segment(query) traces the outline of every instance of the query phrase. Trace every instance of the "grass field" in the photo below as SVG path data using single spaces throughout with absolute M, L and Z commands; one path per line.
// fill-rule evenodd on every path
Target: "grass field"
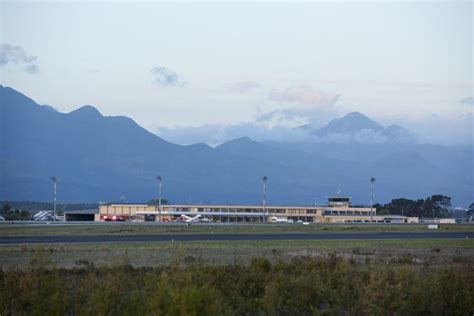
M 353 232 L 358 231 L 373 232 L 388 231 L 392 232 L 415 231 L 427 231 L 427 224 L 314 224 L 310 225 L 290 224 L 279 225 L 275 224 L 261 225 L 214 225 L 190 224 L 189 226 L 185 224 L 166 224 L 162 225 L 151 223 L 106 223 L 84 224 L 64 224 L 56 223 L 48 225 L 43 223 L 18 223 L 12 224 L 3 222 L 0 226 L 0 235 L 6 236 L 13 235 L 26 235 L 30 236 L 45 235 L 82 235 L 86 234 L 90 235 L 123 234 L 156 234 L 179 233 L 232 233 L 287 232 Z M 440 226 L 440 231 L 474 231 L 474 225 L 448 224 Z
M 172 264 L 194 265 L 199 264 L 213 265 L 246 264 L 254 257 L 263 257 L 268 259 L 272 262 L 287 262 L 297 257 L 325 257 L 336 255 L 363 264 L 441 265 L 459 262 L 474 264 L 474 240 L 319 240 L 317 241 L 261 241 L 203 242 L 123 243 L 97 244 L 65 244 L 43 245 L 0 245 L 0 268 L 5 269 L 34 266 L 37 261 L 46 260 L 58 267 L 67 268 L 72 268 L 90 265 L 97 266 L 111 266 L 125 264 L 130 264 L 136 267 L 154 267 Z
M 474 240 L 310 240 L 306 241 L 219 241 L 197 242 L 161 242 L 78 244 L 30 245 L 0 245 L 0 268 L 5 269 L 16 267 L 28 267 L 40 258 L 46 258 L 58 267 L 71 268 L 87 265 L 106 266 L 121 264 L 125 261 L 136 267 L 154 267 L 176 263 L 185 264 L 208 264 L 212 265 L 245 264 L 255 257 L 264 257 L 273 262 L 287 262 L 296 257 L 327 257 L 334 254 L 363 264 L 375 262 L 381 263 L 427 264 L 441 265 L 458 261 L 474 263 Z M 161 225 L 141 223 L 93 224 L 68 225 L 60 224 L 16 224 L 0 224 L 0 234 L 4 236 L 28 235 L 32 236 L 49 235 L 88 235 L 133 234 L 240 233 L 250 233 L 329 232 L 426 231 L 426 225 L 385 225 L 381 224 L 369 225 L 322 224 L 310 225 L 201 225 L 197 224 Z M 440 231 L 467 231 L 474 230 L 474 225 L 442 225 Z
M 0 245 L 0 314 L 75 315 L 131 315 L 138 314 L 169 315 L 284 315 L 343 314 L 366 315 L 450 314 L 469 315 L 474 311 L 474 239 L 421 239 L 417 240 L 341 240 L 158 242 Z M 1 226 L 0 232 L 12 235 L 25 234 L 33 235 L 94 234 L 207 233 L 211 231 L 216 233 L 334 231 L 379 231 L 383 229 L 391 231 L 422 230 L 423 226 L 371 225 L 272 226 L 167 226 L 124 225 L 67 226 Z M 447 226 L 450 232 L 456 226 Z M 472 228 L 459 226 L 463 230 Z

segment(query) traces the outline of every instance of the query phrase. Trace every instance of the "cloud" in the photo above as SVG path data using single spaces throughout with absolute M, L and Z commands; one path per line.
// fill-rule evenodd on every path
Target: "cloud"
M 306 141 L 312 141 L 315 137 L 310 131 L 323 126 L 338 115 L 335 105 L 340 95 L 334 93 L 321 91 L 307 86 L 300 86 L 286 89 L 267 91 L 267 98 L 272 101 L 272 110 L 258 113 L 254 120 L 230 125 L 216 124 L 208 124 L 200 126 L 189 126 L 163 127 L 155 130 L 158 135 L 172 142 L 183 144 L 204 143 L 213 146 L 238 137 L 246 136 L 259 141 L 279 141 L 283 142 Z M 260 83 L 247 81 L 248 82 L 237 82 L 228 89 L 237 93 L 244 93 L 254 89 L 262 89 Z M 367 138 L 371 138 L 371 135 L 356 135 L 363 141 Z M 307 125 L 307 129 L 298 127 Z M 339 141 L 348 141 L 344 138 Z
M 291 127 L 295 127 L 303 125 L 307 123 L 311 120 L 311 116 L 307 113 L 303 111 L 296 109 L 283 109 L 281 110 L 276 110 L 258 115 L 255 121 L 257 123 L 266 125 L 270 127 L 280 126 Z
M 395 144 L 413 144 L 418 143 L 418 139 L 415 135 L 410 133 L 398 135 L 388 134 L 386 130 L 378 131 L 367 129 L 362 129 L 354 133 L 331 133 L 323 136 L 315 134 L 313 129 L 309 128 L 297 128 L 281 125 L 276 125 L 272 126 L 255 122 L 242 122 L 231 125 L 215 124 L 208 124 L 200 126 L 163 127 L 156 129 L 157 135 L 171 142 L 186 145 L 198 143 L 205 143 L 211 146 L 215 146 L 230 140 L 245 136 L 257 141 L 283 142 L 288 143 L 296 142 L 344 144 L 383 144 L 388 143 Z
M 474 113 L 467 111 L 463 113 L 443 114 L 445 115 L 436 114 L 426 115 L 423 119 L 414 118 L 407 116 L 405 119 L 404 125 L 410 130 L 418 136 L 420 143 L 436 144 L 443 145 L 469 145 L 472 151 L 474 144 Z
M 162 87 L 181 87 L 185 85 L 185 82 L 183 82 L 176 72 L 173 71 L 165 67 L 159 66 L 155 66 L 157 67 L 153 67 L 150 71 L 154 75 L 155 79 L 155 83 Z
M 288 102 L 301 105 L 307 108 L 315 109 L 319 109 L 330 108 L 334 106 L 340 96 L 340 95 L 332 93 L 322 91 L 314 89 L 309 86 L 301 86 L 297 87 L 294 87 L 279 91 L 278 90 L 274 90 L 270 92 L 269 99 L 273 101 L 280 102 Z
M 284 103 L 284 107 L 276 110 L 258 115 L 256 119 L 256 123 L 265 124 L 270 127 L 279 126 L 296 127 L 307 124 L 311 124 L 313 128 L 319 127 L 323 124 L 327 123 L 329 119 L 333 118 L 337 115 L 337 111 L 335 105 L 340 95 L 334 93 L 321 91 L 308 86 L 298 86 L 289 88 L 282 90 L 271 90 L 267 99 L 280 104 Z
M 15 46 L 8 44 L 0 44 L 0 67 L 6 66 L 9 64 L 18 64 L 23 65 L 26 72 L 31 74 L 35 74 L 39 72 L 39 68 L 36 63 L 37 57 L 35 56 L 28 55 L 24 48 L 20 46 Z
M 474 105 L 474 97 L 465 97 L 467 98 L 463 98 L 461 101 L 462 104 L 469 105 Z
M 386 135 L 381 132 L 368 129 L 363 129 L 354 133 L 332 133 L 322 136 L 314 135 L 311 140 L 316 143 L 322 143 L 345 144 L 352 144 L 356 143 L 363 144 L 380 144 L 387 143 L 391 139 Z M 399 140 L 395 139 L 392 141 L 401 142 L 408 142 L 413 140 L 411 139 L 401 139 Z
M 261 87 L 259 83 L 251 81 L 246 81 L 242 82 L 239 82 L 234 84 L 229 87 L 229 91 L 236 93 L 245 93 L 255 89 L 257 89 Z
M 280 126 L 269 127 L 251 122 L 243 122 L 228 126 L 220 124 L 210 124 L 194 127 L 178 127 L 170 128 L 164 127 L 156 130 L 158 136 L 172 142 L 184 145 L 199 143 L 205 143 L 212 146 L 215 146 L 230 140 L 244 136 L 250 137 L 252 139 L 260 141 L 278 141 L 285 142 L 303 140 L 309 136 L 304 130 Z
M 31 74 L 35 74 L 39 72 L 39 69 L 37 65 L 35 64 L 27 64 L 24 68 L 26 72 L 30 73 Z

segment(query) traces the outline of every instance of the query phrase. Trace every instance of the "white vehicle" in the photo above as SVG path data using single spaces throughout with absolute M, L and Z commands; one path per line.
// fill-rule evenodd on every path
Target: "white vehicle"
M 201 215 L 199 214 L 193 217 L 192 217 L 182 214 L 179 219 L 179 221 L 183 221 L 187 223 L 192 222 L 198 222 L 201 217 Z
M 286 217 L 278 217 L 274 216 L 272 217 L 271 218 L 271 222 L 274 223 L 293 223 L 293 220 L 289 219 Z

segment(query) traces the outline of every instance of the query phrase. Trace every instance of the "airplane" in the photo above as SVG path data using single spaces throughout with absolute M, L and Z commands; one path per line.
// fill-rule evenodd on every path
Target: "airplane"
M 293 220 L 283 217 L 278 217 L 274 216 L 271 218 L 271 222 L 274 223 L 293 223 Z
M 181 221 L 188 222 L 186 223 L 192 222 L 196 222 L 200 220 L 198 219 L 202 216 L 200 214 L 196 215 L 197 216 L 192 217 L 182 214 L 179 218 L 178 220 Z

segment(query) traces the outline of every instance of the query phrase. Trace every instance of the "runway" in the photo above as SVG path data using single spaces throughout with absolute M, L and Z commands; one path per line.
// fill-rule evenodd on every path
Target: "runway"
M 334 233 L 328 232 L 326 233 L 261 233 L 211 234 L 207 233 L 199 234 L 165 234 L 143 235 L 67 235 L 60 236 L 58 235 L 40 236 L 0 236 L 0 245 L 23 244 L 50 244 L 73 243 L 108 243 L 141 242 L 181 242 L 204 241 L 251 241 L 306 240 L 372 240 L 376 239 L 380 240 L 399 239 L 405 240 L 422 239 L 467 239 L 474 238 L 474 232 L 366 232 Z

